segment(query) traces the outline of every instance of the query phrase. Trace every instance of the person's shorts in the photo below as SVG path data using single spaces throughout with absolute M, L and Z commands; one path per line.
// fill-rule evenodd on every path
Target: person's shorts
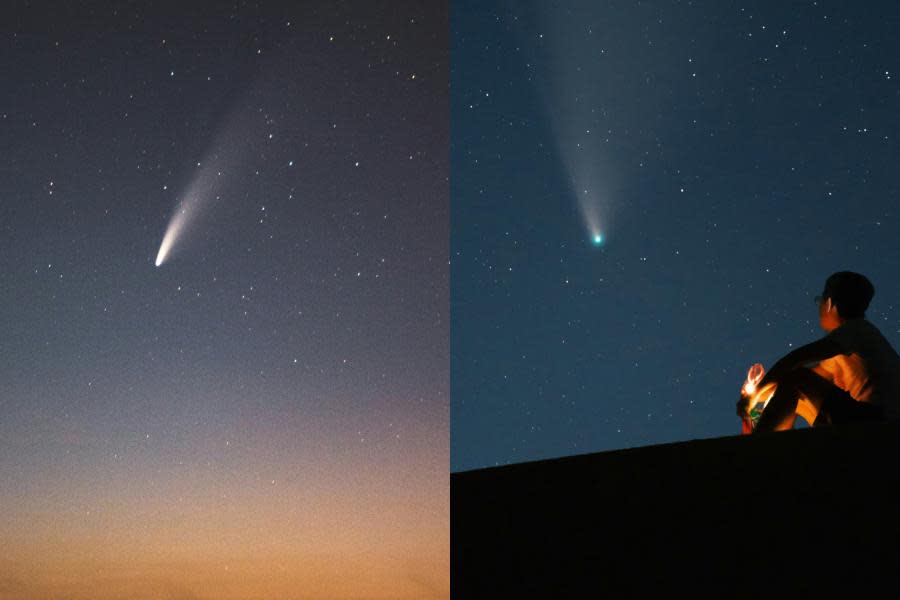
M 828 394 L 824 400 L 815 424 L 820 424 L 818 420 L 823 419 L 822 424 L 841 424 L 885 421 L 886 419 L 883 408 L 870 403 L 857 401 L 850 394 L 840 389 L 840 393 Z

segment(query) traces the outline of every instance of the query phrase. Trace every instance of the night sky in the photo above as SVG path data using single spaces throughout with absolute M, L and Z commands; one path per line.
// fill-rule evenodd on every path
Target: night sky
M 0 428 L 0 597 L 133 598 L 449 598 L 449 95 L 449 11 L 445 2 L 373 3 L 193 3 L 183 13 L 154 11 L 149 3 L 91 3 L 77 11 L 58 3 L 3 6 L 0 111 Z M 170 222 L 183 222 L 161 267 L 153 265 Z
M 830 273 L 844 269 L 865 273 L 877 288 L 868 316 L 897 348 L 900 344 L 900 232 L 897 164 L 900 157 L 900 7 L 894 2 L 676 2 L 524 2 L 491 4 L 466 0 L 451 4 L 451 290 L 452 470 L 739 433 L 735 404 L 748 367 L 757 360 L 768 367 L 789 350 L 822 336 L 813 299 Z

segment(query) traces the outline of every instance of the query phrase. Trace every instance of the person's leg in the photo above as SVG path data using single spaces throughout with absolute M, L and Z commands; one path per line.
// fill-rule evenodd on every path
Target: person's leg
M 827 415 L 824 415 L 823 411 L 807 398 L 805 395 L 801 394 L 799 398 L 796 410 L 796 414 L 807 422 L 810 427 L 823 425 L 827 420 Z
M 850 423 L 880 421 L 884 421 L 884 412 L 882 407 L 865 402 L 858 401 L 846 391 L 836 386 L 816 373 L 806 369 L 797 369 L 798 373 L 796 378 L 795 385 L 802 395 L 811 399 L 819 407 L 819 413 L 824 415 L 826 423 L 836 425 Z
M 792 429 L 796 418 L 796 411 L 799 398 L 799 392 L 793 384 L 786 379 L 777 383 L 777 388 L 753 430 L 753 433 L 762 433 Z
M 754 431 L 759 433 L 791 429 L 798 413 L 798 403 L 802 396 L 808 405 L 803 415 L 808 421 L 813 411 L 819 416 L 827 398 L 833 402 L 850 398 L 848 394 L 811 370 L 804 368 L 799 368 L 792 371 L 778 382 L 775 394 L 770 400 Z M 812 420 L 819 420 L 818 416 Z
M 883 408 L 866 402 L 857 401 L 848 394 L 843 399 L 837 395 L 827 397 L 823 406 L 823 411 L 829 415 L 831 424 L 842 424 L 866 422 L 881 421 L 885 420 Z

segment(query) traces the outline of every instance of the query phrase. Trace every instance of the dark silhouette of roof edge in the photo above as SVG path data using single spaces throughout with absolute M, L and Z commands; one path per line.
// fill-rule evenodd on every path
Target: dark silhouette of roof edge
M 638 451 L 678 446 L 682 446 L 686 444 L 699 443 L 738 438 L 747 438 L 748 436 L 728 435 L 710 438 L 699 438 L 654 444 L 610 449 L 606 450 L 543 458 L 500 465 L 493 465 L 482 467 L 478 467 L 451 472 L 451 476 L 518 468 L 583 459 L 590 457 L 613 456 Z M 804 431 L 798 429 L 788 433 Z
M 900 563 L 900 471 L 895 463 L 900 456 L 900 422 L 796 430 L 755 436 L 729 436 L 629 448 L 451 473 L 451 576 L 453 597 L 571 597 L 672 595 L 673 591 L 744 596 L 831 593 L 838 589 L 874 594 L 897 587 L 891 577 Z

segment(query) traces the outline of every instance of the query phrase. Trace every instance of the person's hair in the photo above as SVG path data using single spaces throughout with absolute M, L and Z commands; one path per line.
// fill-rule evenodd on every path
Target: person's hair
M 827 280 L 825 284 L 824 296 L 831 299 L 841 317 L 846 318 L 858 318 L 863 317 L 874 295 L 875 291 L 873 284 L 864 276 L 858 273 L 847 271 L 833 273 Z

